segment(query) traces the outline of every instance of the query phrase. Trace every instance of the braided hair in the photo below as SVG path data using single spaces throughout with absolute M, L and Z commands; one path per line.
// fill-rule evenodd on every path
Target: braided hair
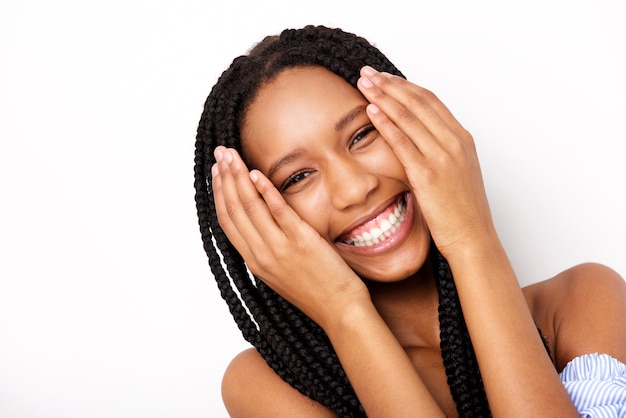
M 285 69 L 300 66 L 321 66 L 342 77 L 355 88 L 361 67 L 367 64 L 377 69 L 403 77 L 399 70 L 375 47 L 363 38 L 341 30 L 317 26 L 308 26 L 301 29 L 287 29 L 278 36 L 267 37 L 253 48 L 248 55 L 237 57 L 221 76 L 208 97 L 198 127 L 195 148 L 195 197 L 201 235 L 210 266 L 220 291 L 245 339 L 253 345 L 274 371 L 294 388 L 333 411 L 340 417 L 363 417 L 365 413 L 325 332 L 313 321 L 250 273 L 241 256 L 229 241 L 218 223 L 211 183 L 211 167 L 215 162 L 213 151 L 218 145 L 235 148 L 241 152 L 240 128 L 247 109 L 261 86 L 275 78 Z M 461 417 L 485 417 L 491 415 L 476 358 L 470 339 L 449 265 L 433 244 L 432 254 L 439 298 L 440 346 L 451 393 Z

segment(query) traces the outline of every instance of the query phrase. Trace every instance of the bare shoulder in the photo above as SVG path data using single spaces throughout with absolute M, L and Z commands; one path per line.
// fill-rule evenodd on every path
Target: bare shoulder
M 601 264 L 585 263 L 566 270 L 548 280 L 534 284 L 523 289 L 530 309 L 539 326 L 543 326 L 546 333 L 559 371 L 572 359 L 585 353 L 606 353 L 626 363 L 626 282 L 618 273 Z
M 248 349 L 236 356 L 231 362 L 225 372 L 222 383 L 222 397 L 230 417 L 267 417 L 275 418 L 300 416 L 325 418 L 336 417 L 333 413 L 318 403 L 301 394 L 284 381 L 269 367 L 265 361 L 255 349 Z

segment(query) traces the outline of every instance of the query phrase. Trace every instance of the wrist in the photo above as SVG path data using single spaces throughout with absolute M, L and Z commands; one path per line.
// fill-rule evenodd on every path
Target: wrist
M 486 228 L 479 231 L 475 232 L 465 239 L 461 240 L 456 240 L 454 243 L 444 246 L 438 248 L 441 253 L 449 263 L 472 263 L 482 259 L 488 259 L 492 260 L 502 256 L 506 257 L 503 246 L 494 228 Z
M 370 298 L 369 292 L 366 287 L 365 290 L 358 295 L 354 295 L 350 298 L 346 298 L 338 303 L 336 307 L 332 309 L 327 309 L 325 314 L 319 324 L 327 334 L 332 341 L 335 336 L 344 336 L 348 334 L 353 330 L 361 328 L 366 324 L 370 322 L 372 318 L 380 317 Z

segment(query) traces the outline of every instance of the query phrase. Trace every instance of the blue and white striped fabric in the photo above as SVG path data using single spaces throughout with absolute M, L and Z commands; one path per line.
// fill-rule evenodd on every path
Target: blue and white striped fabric
M 626 418 L 626 364 L 608 355 L 595 353 L 582 355 L 570 361 L 560 374 L 560 377 L 582 418 Z

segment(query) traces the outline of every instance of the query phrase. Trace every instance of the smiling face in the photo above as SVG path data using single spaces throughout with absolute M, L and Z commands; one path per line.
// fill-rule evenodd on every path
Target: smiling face
M 247 111 L 242 130 L 243 151 L 250 168 L 257 168 L 270 179 L 297 214 L 331 244 L 345 261 L 361 276 L 372 280 L 390 282 L 404 279 L 418 271 L 426 259 L 430 245 L 430 235 L 412 194 L 404 169 L 392 150 L 371 124 L 365 110 L 367 102 L 359 92 L 340 77 L 321 67 L 298 67 L 285 70 L 269 83 L 262 87 Z

